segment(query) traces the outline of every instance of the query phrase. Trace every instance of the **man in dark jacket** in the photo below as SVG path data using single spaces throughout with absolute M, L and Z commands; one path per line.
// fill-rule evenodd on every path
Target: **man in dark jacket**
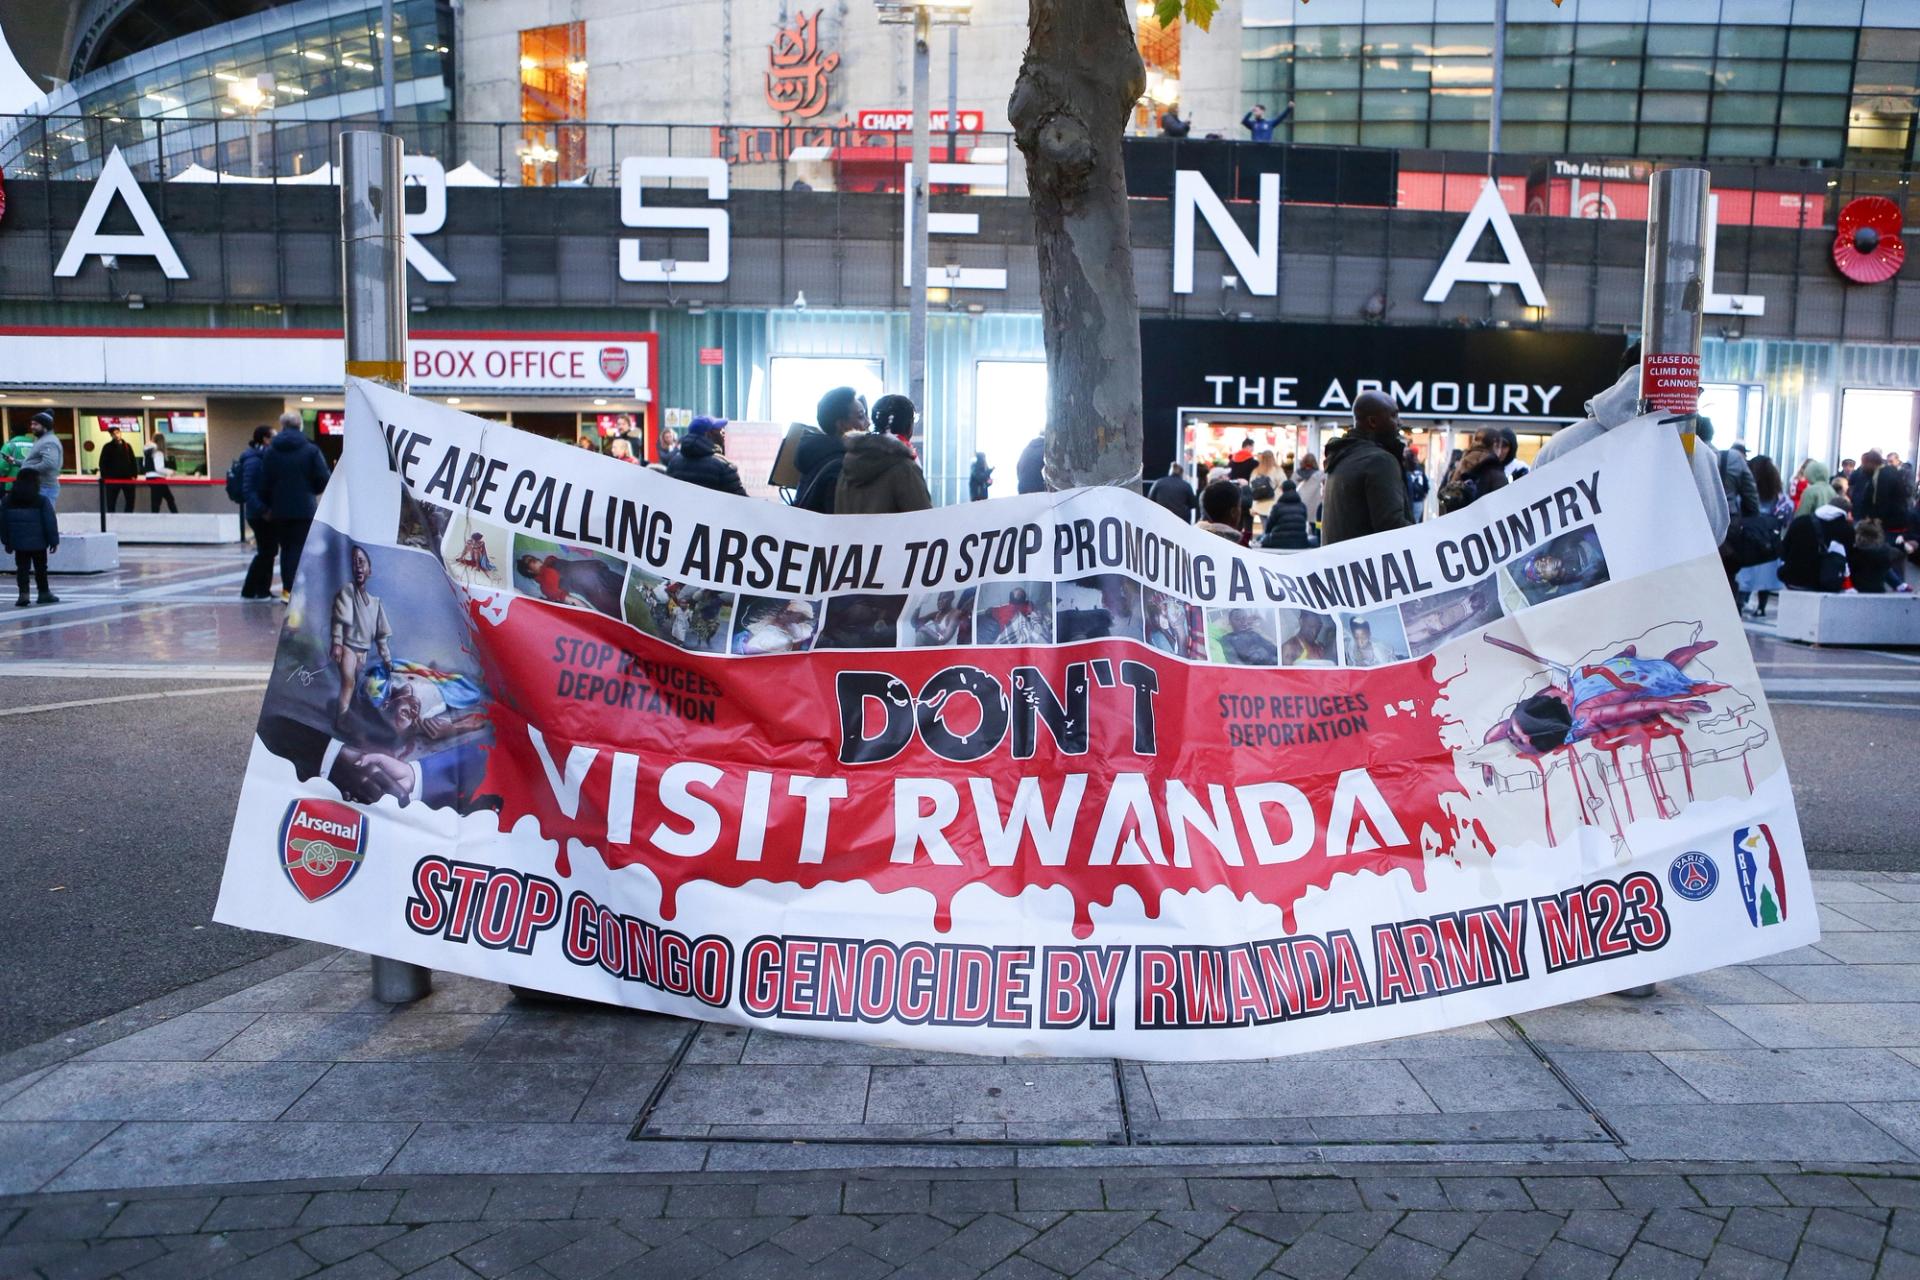
M 1289 479 L 1281 484 L 1280 495 L 1269 512 L 1261 546 L 1266 549 L 1287 550 L 1306 549 L 1311 546 L 1308 516 L 1304 502 L 1299 497 L 1295 483 Z
M 256 550 L 245 577 L 241 594 L 243 599 L 263 600 L 272 598 L 273 563 L 279 546 L 270 512 L 262 492 L 267 446 L 273 438 L 273 429 L 263 424 L 254 429 L 249 447 L 238 460 L 243 515 L 254 536 Z
M 833 513 L 847 436 L 867 431 L 870 426 L 866 401 L 849 386 L 832 389 L 822 397 L 817 406 L 818 431 L 808 431 L 796 445 L 794 460 L 801 477 L 793 505 L 825 514 Z
M 1168 474 L 1154 481 L 1146 496 L 1155 503 L 1162 506 L 1184 522 L 1190 522 L 1199 502 L 1192 486 L 1186 479 L 1180 464 L 1176 462 L 1170 465 Z
M 1036 437 L 1025 446 L 1016 463 L 1017 491 L 1020 495 L 1047 491 L 1045 476 L 1045 439 L 1042 435 Z
M 1322 505 L 1322 545 L 1326 545 L 1411 525 L 1413 521 L 1401 460 L 1405 445 L 1401 439 L 1397 405 L 1384 393 L 1368 390 L 1355 399 L 1353 429 L 1331 442 L 1325 450 L 1325 487 Z
M 132 482 L 139 476 L 138 464 L 132 447 L 124 438 L 120 428 L 116 425 L 108 427 L 109 441 L 101 448 L 99 460 L 99 474 L 101 482 L 106 485 L 105 510 L 112 512 L 119 506 L 121 495 L 125 496 L 125 510 L 130 513 L 134 510 L 135 488 L 131 483 L 112 484 L 107 482 L 114 481 Z
M 702 416 L 693 419 L 679 447 L 667 460 L 667 472 L 672 477 L 701 487 L 747 497 L 735 464 L 724 456 L 726 420 Z
M 289 411 L 280 417 L 280 429 L 266 448 L 259 487 L 260 496 L 271 516 L 280 553 L 283 598 L 289 598 L 303 549 L 319 500 L 331 473 L 318 447 L 304 435 L 301 414 Z
M 1904 582 L 1906 556 L 1903 544 L 1913 536 L 1909 515 L 1913 502 L 1913 487 L 1908 477 L 1898 466 L 1889 464 L 1876 449 L 1864 453 L 1849 490 L 1853 503 L 1855 520 L 1874 519 L 1879 521 L 1885 533 L 1892 560 L 1892 572 Z

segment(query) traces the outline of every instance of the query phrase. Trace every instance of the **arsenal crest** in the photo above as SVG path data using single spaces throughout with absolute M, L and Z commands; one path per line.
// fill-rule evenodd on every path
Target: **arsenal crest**
M 280 853 L 283 868 L 294 888 L 309 902 L 317 902 L 342 888 L 356 873 L 364 858 L 367 841 L 365 816 L 344 803 L 306 797 L 291 804 L 281 827 Z
M 604 347 L 599 354 L 599 365 L 604 377 L 611 383 L 618 383 L 629 367 L 629 353 L 626 347 Z

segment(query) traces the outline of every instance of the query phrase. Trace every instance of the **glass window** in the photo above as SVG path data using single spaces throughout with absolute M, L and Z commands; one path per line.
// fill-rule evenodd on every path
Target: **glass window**
M 1773 124 L 1780 99 L 1774 95 L 1750 94 L 1723 94 L 1713 97 L 1711 118 L 1714 124 Z
M 1361 27 L 1356 24 L 1296 28 L 1296 57 L 1301 59 L 1355 57 L 1362 53 Z
M 1433 16 L 1433 0 L 1366 0 L 1364 15 L 1368 25 L 1370 37 L 1374 23 L 1431 23 Z
M 1508 123 L 1503 121 L 1502 138 L 1502 149 L 1518 152 L 1562 152 L 1566 145 L 1566 125 L 1525 122 Z
M 1819 127 L 1838 129 L 1846 124 L 1848 100 L 1843 97 L 1788 96 L 1781 100 L 1780 124 L 1785 125 Z
M 1792 0 L 1722 0 L 1720 20 L 1723 25 L 1734 24 L 1769 24 L 1783 29 L 1791 19 Z
M 1480 22 L 1491 23 L 1495 15 L 1495 0 L 1435 0 L 1435 21 L 1446 23 L 1469 23 Z
M 1361 127 L 1360 145 L 1374 147 L 1411 147 L 1418 148 L 1427 146 L 1427 127 L 1424 122 L 1412 123 L 1382 123 L 1369 121 Z
M 1860 23 L 1863 10 L 1863 0 L 1795 0 L 1795 23 L 1810 25 L 1829 25 L 1850 24 L 1856 28 Z
M 1047 400 L 1047 365 L 1043 362 L 981 361 L 976 362 L 974 416 L 977 425 L 973 448 L 985 454 L 1001 480 L 1013 475 L 1021 452 L 1032 439 L 1044 432 Z M 798 421 L 811 422 L 814 418 L 804 415 Z M 868 374 L 877 379 L 877 367 Z
M 1322 122 L 1335 120 L 1348 121 L 1358 119 L 1359 96 L 1357 92 L 1300 92 L 1295 99 L 1295 122 Z
M 1643 120 L 1665 123 L 1683 123 L 1704 122 L 1707 118 L 1708 94 L 1656 93 L 1650 92 L 1643 95 L 1642 116 Z
M 1430 45 L 1431 25 L 1377 25 L 1370 22 L 1365 29 L 1365 51 L 1368 55 L 1395 56 L 1409 56 L 1425 53 Z
M 1370 57 L 1365 60 L 1363 72 L 1365 84 L 1369 87 L 1400 87 L 1426 89 L 1430 82 L 1429 64 L 1426 57 L 1389 56 L 1378 58 Z
M 1570 86 L 1572 68 L 1568 59 L 1560 58 L 1508 57 L 1505 67 L 1505 85 L 1512 88 L 1543 89 L 1564 89 Z
M 1853 32 L 1843 27 L 1794 27 L 1788 33 L 1788 54 L 1794 58 L 1822 58 L 1834 61 L 1853 61 Z
M 1578 18 L 1581 23 L 1644 23 L 1648 16 L 1649 0 L 1579 0 Z
M 1912 94 L 1916 92 L 1916 69 L 1911 63 L 1892 63 L 1881 61 L 1861 61 L 1855 65 L 1853 86 L 1856 92 L 1878 94 Z
M 1846 92 L 1850 90 L 1853 74 L 1851 64 L 1845 63 L 1793 62 L 1786 66 L 1784 76 L 1784 90 L 1790 96 L 1801 93 Z
M 1292 28 L 1243 28 L 1242 58 L 1291 58 L 1294 48 Z
M 1705 140 L 1705 126 L 1699 125 L 1642 124 L 1637 151 L 1642 155 L 1668 156 L 1692 158 L 1702 154 Z M 1645 118 L 1650 119 L 1659 118 L 1649 109 Z
M 1502 109 L 1504 119 L 1514 121 L 1565 121 L 1567 114 L 1567 95 L 1563 92 L 1509 91 L 1503 94 Z
M 1711 58 L 1648 57 L 1645 64 L 1644 83 L 1648 88 L 1677 89 L 1706 89 L 1711 85 L 1713 64 Z
M 1304 123 L 1294 125 L 1293 140 L 1297 142 L 1327 145 L 1359 145 L 1359 125 L 1355 123 L 1318 122 Z
M 1710 26 L 1684 25 L 1653 25 L 1646 29 L 1646 51 L 1648 55 L 1699 56 L 1711 56 L 1715 51 L 1715 28 Z
M 1645 43 L 1645 27 L 1621 24 L 1591 24 L 1583 22 L 1576 28 L 1575 47 L 1581 53 L 1640 56 Z
M 1453 88 L 1491 87 L 1492 75 L 1491 57 L 1484 58 L 1470 57 L 1454 57 L 1442 61 L 1436 60 L 1431 72 L 1431 80 L 1436 91 Z
M 1574 152 L 1608 154 L 1631 154 L 1634 149 L 1635 130 L 1631 124 L 1574 124 L 1569 127 L 1569 147 Z
M 1766 157 L 1772 155 L 1773 131 L 1772 127 L 1727 126 L 1715 126 L 1709 134 L 1709 154 L 1720 157 Z
M 1756 60 L 1730 61 L 1723 59 L 1718 63 L 1715 80 L 1717 86 L 1721 91 L 1778 94 L 1781 82 L 1782 64 L 1776 61 Z
M 1614 122 L 1624 121 L 1630 123 L 1634 120 L 1638 105 L 1638 94 L 1622 92 L 1587 92 L 1577 91 L 1571 96 L 1570 118 L 1575 121 Z
M 1476 91 L 1435 92 L 1431 100 L 1429 109 L 1434 120 L 1468 120 L 1487 121 L 1490 116 L 1490 91 Z
M 1784 55 L 1787 31 L 1784 26 L 1723 26 L 1719 29 L 1718 50 L 1721 57 L 1743 58 L 1747 57 L 1778 58 Z
M 1428 145 L 1433 148 L 1455 150 L 1484 152 L 1488 145 L 1488 125 L 1484 123 L 1435 123 L 1429 126 Z
M 1880 60 L 1912 63 L 1920 60 L 1920 30 L 1864 29 L 1859 33 L 1858 57 L 1863 60 Z
M 1427 117 L 1427 94 L 1404 90 L 1370 91 L 1360 94 L 1364 119 L 1370 123 L 1378 121 L 1424 121 Z
M 522 164 L 522 185 L 535 186 L 577 179 L 586 172 L 586 130 L 550 127 L 558 123 L 585 120 L 587 98 L 587 61 L 584 22 L 574 22 L 520 31 L 520 115 L 524 125 L 518 151 Z
M 1439 24 L 1434 29 L 1433 52 L 1436 58 L 1452 59 L 1462 57 L 1492 59 L 1492 27 L 1483 25 Z
M 1295 83 L 1300 90 L 1337 88 L 1357 88 L 1360 82 L 1360 61 L 1356 58 L 1342 59 L 1299 59 L 1294 63 Z
M 1574 26 L 1571 22 L 1551 23 L 1523 23 L 1509 26 L 1506 45 L 1509 56 L 1520 55 L 1524 56 L 1563 55 L 1572 53 Z
M 1575 86 L 1581 88 L 1617 88 L 1638 89 L 1641 83 L 1642 63 L 1636 58 L 1597 56 L 1579 56 L 1573 59 Z

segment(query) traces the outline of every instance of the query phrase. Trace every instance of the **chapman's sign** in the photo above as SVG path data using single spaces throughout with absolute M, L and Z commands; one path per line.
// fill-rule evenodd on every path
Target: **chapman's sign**
M 730 277 L 729 167 L 722 157 L 629 156 L 619 166 L 620 224 L 636 232 L 701 231 L 707 239 L 702 259 L 670 259 L 639 234 L 619 239 L 616 265 L 621 280 L 640 283 L 722 283 Z M 1198 225 L 1203 222 L 1249 295 L 1276 296 L 1279 284 L 1281 195 L 1279 174 L 1260 176 L 1254 235 L 1250 240 L 1201 171 L 1178 169 L 1172 189 L 1173 223 L 1172 292 L 1193 294 Z M 76 226 L 66 240 L 54 274 L 73 278 L 89 257 L 151 257 L 169 279 L 188 279 L 188 271 L 117 147 L 108 156 Z M 1457 285 L 1478 283 L 1498 291 L 1512 284 L 1530 307 L 1547 307 L 1547 297 L 1496 185 L 1488 182 L 1436 269 L 1423 301 L 1446 304 Z M 422 208 L 404 215 L 408 266 L 430 283 L 451 283 L 457 277 L 418 238 L 441 231 L 448 211 L 445 167 L 429 156 L 407 158 L 407 184 L 421 192 Z M 1006 160 L 931 164 L 928 181 L 946 188 L 1001 194 L 1009 184 Z M 954 272 L 927 266 L 927 284 L 957 290 L 1004 291 L 1009 285 L 1004 269 L 966 267 Z M 651 206 L 644 199 L 647 180 L 685 179 L 705 185 L 708 207 Z M 1705 274 L 1707 314 L 1763 315 L 1764 297 L 1719 295 L 1712 289 L 1713 243 L 1710 239 Z M 978 235 L 980 218 L 974 213 L 941 211 L 927 215 L 930 235 Z M 124 206 L 138 230 L 110 235 L 101 230 L 116 203 Z M 1498 257 L 1476 260 L 1474 249 L 1489 230 L 1498 244 Z M 903 238 L 901 287 L 914 279 L 910 238 Z M 905 181 L 903 228 L 912 224 L 912 182 Z

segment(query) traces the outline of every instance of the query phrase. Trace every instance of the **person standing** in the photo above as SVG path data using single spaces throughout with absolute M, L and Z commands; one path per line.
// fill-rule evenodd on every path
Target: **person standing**
M 99 460 L 99 482 L 107 488 L 104 497 L 104 509 L 112 513 L 120 504 L 120 498 L 124 495 L 126 512 L 134 512 L 135 493 L 132 483 L 140 474 L 134 453 L 118 425 L 110 425 L 108 429 L 109 441 L 101 448 Z
M 1255 442 L 1251 435 L 1243 438 L 1238 449 L 1230 456 L 1227 472 L 1228 478 L 1242 482 L 1249 480 L 1258 465 L 1254 448 Z
M 171 473 L 163 443 L 157 434 L 146 446 L 144 452 L 145 476 L 151 483 L 149 493 L 150 513 L 158 513 L 163 500 L 170 512 L 177 514 L 178 508 L 169 486 L 158 482 Z
M 44 411 L 35 414 L 30 423 L 29 430 L 34 440 L 20 465 L 20 472 L 35 471 L 39 477 L 40 495 L 57 508 L 60 479 L 64 466 L 64 448 L 54 429 L 54 420 L 51 413 Z
M 1232 541 L 1238 544 L 1243 541 L 1241 486 L 1230 479 L 1217 479 L 1208 484 L 1201 497 L 1202 514 L 1206 517 L 1197 524 L 1198 529 Z
M 1168 108 L 1159 118 L 1159 126 L 1163 137 L 1172 138 L 1186 138 L 1190 133 L 1192 123 L 1180 117 L 1177 104 Z
M 701 416 L 693 419 L 679 447 L 666 461 L 668 476 L 700 487 L 744 497 L 748 496 L 741 481 L 736 465 L 724 456 L 726 419 Z
M 819 429 L 806 431 L 795 447 L 794 462 L 801 476 L 792 505 L 825 514 L 834 513 L 840 475 L 844 464 L 847 438 L 866 432 L 870 425 L 866 401 L 853 388 L 844 386 L 829 390 L 817 404 L 816 414 Z
M 1501 439 L 1496 428 L 1482 428 L 1475 433 L 1468 448 L 1457 462 L 1439 494 L 1439 508 L 1442 515 L 1465 508 L 1482 497 L 1505 486 L 1508 482 L 1501 454 Z
M 1249 131 L 1252 141 L 1259 143 L 1272 142 L 1275 128 L 1290 118 L 1294 109 L 1294 101 L 1289 99 L 1285 108 L 1279 115 L 1271 120 L 1267 118 L 1267 109 L 1265 104 L 1257 104 L 1242 120 L 1242 126 Z
M 1409 499 L 1414 523 L 1420 523 L 1424 519 L 1426 499 L 1430 490 L 1430 480 L 1417 450 L 1408 449 L 1404 455 L 1403 462 Z
M 1304 550 L 1312 545 L 1306 508 L 1298 495 L 1296 484 L 1291 479 L 1281 483 L 1279 496 L 1268 515 L 1261 547 L 1273 550 Z
M 1322 545 L 1326 545 L 1409 526 L 1413 523 L 1401 461 L 1405 446 L 1401 439 L 1397 404 L 1386 394 L 1371 390 L 1361 393 L 1354 402 L 1352 428 L 1328 445 L 1322 520 Z
M 40 605 L 60 603 L 51 590 L 48 577 L 48 556 L 59 544 L 59 530 L 53 503 L 41 493 L 39 472 L 23 470 L 13 481 L 0 508 L 0 547 L 14 555 L 18 592 L 16 607 L 29 606 L 29 576 L 35 580 Z
M 1017 491 L 1021 495 L 1044 492 L 1047 488 L 1045 477 L 1045 436 L 1037 436 L 1024 447 L 1016 463 Z
M 1310 452 L 1301 456 L 1293 477 L 1296 483 L 1298 495 L 1305 509 L 1310 527 L 1317 529 L 1321 521 L 1325 479 L 1325 474 L 1320 470 L 1318 457 Z
M 263 424 L 255 428 L 248 448 L 239 459 L 239 478 L 243 516 L 252 532 L 255 543 L 255 552 L 244 580 L 241 594 L 243 599 L 263 600 L 272 598 L 273 567 L 278 545 L 274 525 L 262 491 L 264 465 L 267 446 L 273 436 L 272 428 Z
M 1168 474 L 1155 480 L 1148 490 L 1147 496 L 1149 500 L 1163 507 L 1184 523 L 1190 523 L 1199 502 L 1193 487 L 1185 478 L 1182 467 L 1177 462 L 1170 465 Z
M 969 476 L 969 496 L 971 501 L 983 501 L 989 498 L 994 468 L 988 464 L 984 452 L 977 452 Z
M 847 442 L 833 510 L 839 514 L 880 514 L 927 510 L 933 506 L 925 479 L 910 444 L 916 408 L 908 397 L 890 394 L 875 403 L 873 417 L 874 432 L 855 435 Z
M 331 473 L 318 447 L 304 435 L 301 414 L 290 411 L 280 416 L 280 428 L 267 446 L 262 466 L 261 495 L 272 516 L 274 534 L 281 556 L 282 599 L 290 599 L 301 555 L 321 496 Z

